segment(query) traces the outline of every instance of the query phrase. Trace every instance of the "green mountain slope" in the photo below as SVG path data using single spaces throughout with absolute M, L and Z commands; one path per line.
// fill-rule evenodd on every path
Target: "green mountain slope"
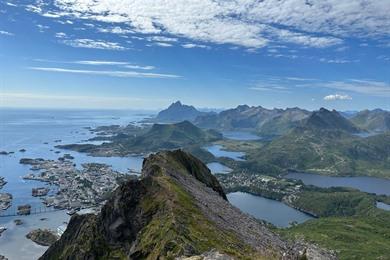
M 153 152 L 161 150 L 187 147 L 195 145 L 200 145 L 222 139 L 222 135 L 214 130 L 203 130 L 197 127 L 188 121 L 183 121 L 183 122 L 172 124 L 154 124 L 148 131 L 140 130 L 140 134 L 129 135 L 120 133 L 113 137 L 112 138 L 110 143 L 105 143 L 101 145 L 79 144 L 66 145 L 58 146 L 59 148 L 75 150 L 82 152 L 90 153 L 98 155 L 120 155 L 122 156 L 134 153 L 144 153 Z
M 312 112 L 310 116 L 301 123 L 304 127 L 322 130 L 326 129 L 333 130 L 340 130 L 351 133 L 356 133 L 361 131 L 344 117 L 334 110 L 330 111 L 322 107 L 320 110 Z
M 390 112 L 388 111 L 383 110 L 379 109 L 374 109 L 376 110 L 365 110 L 360 112 L 355 115 L 349 120 L 359 127 L 368 131 L 378 132 L 382 132 L 389 131 L 390 129 Z
M 229 204 L 221 187 L 216 179 L 202 162 L 191 155 L 181 151 L 163 152 L 151 156 L 145 160 L 141 180 L 131 180 L 121 185 L 106 204 L 99 215 L 85 215 L 72 217 L 68 227 L 61 239 L 50 247 L 40 259 L 174 259 L 180 256 L 189 256 L 198 255 L 211 250 L 216 250 L 226 255 L 241 259 L 313 259 L 313 256 L 318 256 L 322 259 L 336 259 L 333 255 L 312 245 L 297 243 L 288 243 L 260 223 Z
M 276 173 L 282 173 L 289 169 L 316 173 L 328 175 L 347 175 L 352 176 L 359 175 L 374 176 L 390 178 L 390 132 L 366 138 L 360 138 L 339 130 L 321 130 L 312 128 L 298 127 L 288 134 L 276 139 L 265 145 L 259 150 L 251 152 L 248 156 L 248 162 L 242 163 L 242 167 L 252 168 L 252 170 L 269 171 Z

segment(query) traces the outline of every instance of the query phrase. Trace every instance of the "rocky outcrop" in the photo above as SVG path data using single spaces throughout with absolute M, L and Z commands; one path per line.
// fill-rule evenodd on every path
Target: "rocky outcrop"
M 292 244 L 285 241 L 258 221 L 234 207 L 226 200 L 226 196 L 218 182 L 204 164 L 190 154 L 179 150 L 168 152 L 162 152 L 149 156 L 144 162 L 141 180 L 130 180 L 120 186 L 103 208 L 99 215 L 76 215 L 72 217 L 67 229 L 60 239 L 50 247 L 40 259 L 174 259 L 180 257 L 199 257 L 191 259 L 297 259 L 308 256 L 308 246 L 301 243 Z M 333 255 L 321 250 L 313 250 L 324 259 L 334 259 Z M 204 252 L 213 252 L 225 258 L 210 258 L 209 254 Z
M 29 240 L 30 239 L 39 245 L 44 246 L 49 246 L 53 244 L 54 242 L 58 240 L 58 236 L 53 231 L 46 229 L 36 229 L 38 230 L 33 230 L 29 232 L 26 236 Z

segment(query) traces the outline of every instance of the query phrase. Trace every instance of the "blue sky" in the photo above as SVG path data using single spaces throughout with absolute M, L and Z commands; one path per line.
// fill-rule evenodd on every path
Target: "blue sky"
M 5 0 L 0 2 L 0 106 L 23 107 L 116 108 L 159 109 L 177 100 L 200 107 L 226 108 L 244 104 L 283 108 L 297 106 L 309 109 L 317 109 L 322 106 L 342 110 L 353 110 L 381 108 L 390 110 L 390 0 L 325 0 L 321 1 L 307 0 L 238 0 L 234 1 L 186 0 L 167 1 L 159 0 L 126 1 L 102 0 L 11 1 Z

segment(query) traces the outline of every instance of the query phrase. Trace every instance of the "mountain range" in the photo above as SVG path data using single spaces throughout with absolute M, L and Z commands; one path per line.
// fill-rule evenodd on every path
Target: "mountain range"
M 260 106 L 256 106 L 240 105 L 235 108 L 225 110 L 218 113 L 207 113 L 198 111 L 192 106 L 183 105 L 179 100 L 168 107 L 169 108 L 162 111 L 157 115 L 156 120 L 163 122 L 177 122 L 187 120 L 202 128 L 206 128 L 215 129 L 221 131 L 249 131 L 266 136 L 275 136 L 285 134 L 294 128 L 305 124 L 304 120 L 309 118 L 318 122 L 312 122 L 319 125 L 322 118 L 310 117 L 310 115 L 318 115 L 317 111 L 310 111 L 296 107 L 292 108 L 280 109 L 276 108 L 272 109 L 267 109 Z M 337 117 L 333 118 L 339 122 L 333 122 L 339 124 L 343 121 L 344 127 L 348 132 L 358 132 L 362 131 L 377 132 L 384 132 L 390 130 L 390 112 L 379 109 L 373 110 L 366 110 L 358 112 L 345 112 L 331 111 Z M 323 127 L 332 128 L 332 122 L 328 125 L 323 125 Z M 323 112 L 321 116 L 327 116 Z M 342 118 L 348 119 L 342 120 Z
M 359 112 L 350 118 L 351 122 L 355 124 L 357 126 L 368 131 L 375 132 L 380 132 L 389 131 L 390 129 L 390 112 L 388 111 L 383 110 L 379 109 L 374 109 L 376 110 L 364 110 Z
M 269 172 L 272 171 L 278 173 L 289 170 L 312 172 L 327 175 L 346 175 L 350 176 L 359 175 L 379 176 L 383 177 L 390 176 L 390 132 L 386 132 L 364 138 L 359 137 L 353 134 L 360 130 L 336 111 L 330 111 L 323 108 L 314 112 L 297 127 L 293 129 L 286 134 L 272 140 L 259 149 L 248 154 L 248 162 L 244 162 L 246 168 L 262 169 Z

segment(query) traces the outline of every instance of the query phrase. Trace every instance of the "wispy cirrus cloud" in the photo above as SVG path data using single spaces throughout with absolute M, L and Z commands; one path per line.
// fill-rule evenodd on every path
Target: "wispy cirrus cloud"
M 62 40 L 61 42 L 67 45 L 78 48 L 90 48 L 94 49 L 113 50 L 126 50 L 127 48 L 122 46 L 118 43 L 114 42 L 100 40 L 86 39 L 68 39 L 66 40 Z
M 80 61 L 74 61 L 69 63 L 71 63 L 87 65 L 125 65 L 129 64 L 128 62 L 120 61 L 112 61 L 94 60 L 82 60 Z
M 69 19 L 82 19 L 86 21 L 96 21 L 106 23 L 113 23 L 117 25 L 130 26 L 129 30 L 143 34 L 154 34 L 160 37 L 174 36 L 208 43 L 221 44 L 229 44 L 251 48 L 260 48 L 272 43 L 290 43 L 305 47 L 322 48 L 342 44 L 346 38 L 375 39 L 382 37 L 389 37 L 390 17 L 390 6 L 387 1 L 367 0 L 359 0 L 347 2 L 334 0 L 315 1 L 291 0 L 280 1 L 276 0 L 239 0 L 235 1 L 213 0 L 187 0 L 173 1 L 157 0 L 153 1 L 137 0 L 125 0 L 119 2 L 115 0 L 57 0 L 46 3 L 39 1 L 29 7 L 31 11 L 44 15 L 60 16 Z M 110 30 L 115 33 L 122 34 L 123 30 Z
M 105 33 L 122 34 L 129 34 L 134 33 L 134 31 L 126 28 L 118 27 L 120 26 L 114 26 L 116 27 L 102 28 L 101 28 L 96 29 L 100 32 Z
M 155 66 L 147 65 L 142 65 L 131 62 L 125 61 L 103 60 L 87 60 L 65 61 L 57 60 L 37 59 L 33 59 L 33 61 L 43 63 L 48 63 L 69 64 L 77 64 L 81 65 L 98 66 L 113 66 L 125 68 L 129 69 L 142 70 L 152 70 L 157 68 Z
M 390 97 L 390 82 L 366 79 L 326 80 L 324 80 L 313 78 L 298 77 L 294 76 L 286 77 L 270 76 L 262 75 L 261 79 L 256 81 L 250 85 L 249 89 L 254 90 L 262 91 L 285 92 L 292 92 L 310 89 L 324 90 L 329 89 L 342 93 L 331 95 L 325 100 L 333 100 L 349 99 L 351 93 L 354 93 L 367 96 L 384 97 Z
M 54 67 L 29 67 L 28 69 L 39 71 L 51 72 L 64 73 L 81 74 L 90 75 L 97 75 L 114 77 L 129 78 L 159 78 L 164 79 L 164 78 L 168 79 L 181 78 L 181 76 L 172 74 L 149 73 L 134 71 L 111 70 L 91 70 L 73 69 Z
M 187 44 L 184 44 L 180 45 L 184 48 L 188 48 L 186 49 L 193 48 L 208 48 L 206 49 L 211 48 L 205 45 L 201 44 L 185 43 Z
M 321 86 L 327 88 L 344 91 L 349 91 L 361 94 L 372 95 L 370 96 L 390 97 L 390 83 L 386 82 L 371 80 L 353 79 L 343 81 L 338 81 L 320 82 L 315 84 L 315 86 Z
M 323 98 L 326 101 L 345 100 L 352 100 L 352 97 L 348 96 L 350 95 L 334 94 L 330 94 L 332 95 L 328 95 Z

